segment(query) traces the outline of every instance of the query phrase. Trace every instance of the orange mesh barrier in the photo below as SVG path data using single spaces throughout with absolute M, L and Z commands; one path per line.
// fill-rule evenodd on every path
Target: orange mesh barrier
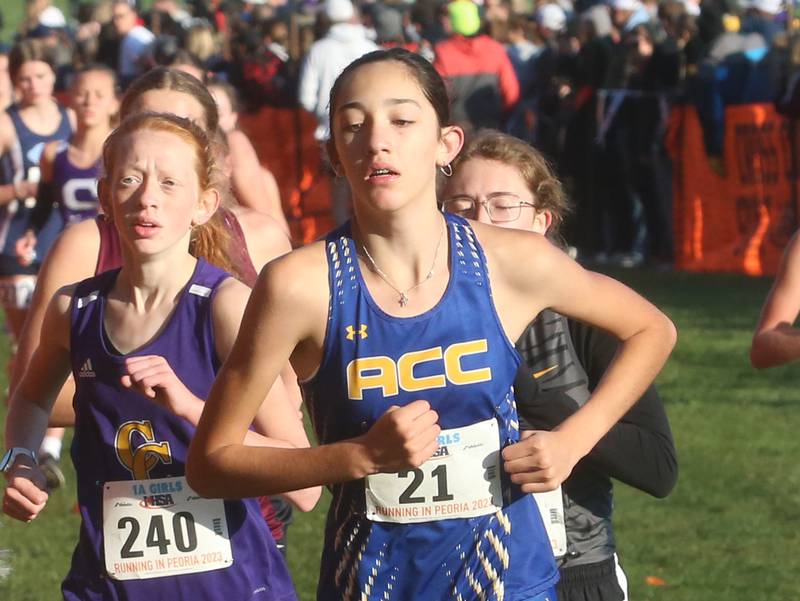
M 294 243 L 302 244 L 315 240 L 331 229 L 334 225 L 331 215 L 330 179 L 321 158 L 321 150 L 313 135 L 317 123 L 312 116 L 301 109 L 283 109 L 264 107 L 256 113 L 240 114 L 239 126 L 252 142 L 263 165 L 273 173 L 279 185 L 284 212 L 289 223 Z
M 791 166 L 790 123 L 768 103 L 727 107 L 726 112 L 726 128 L 724 154 L 721 166 L 722 176 L 712 169 L 705 152 L 699 120 L 694 107 L 676 107 L 672 113 L 667 142 L 673 160 L 674 210 L 674 226 L 676 245 L 676 268 L 694 271 L 728 271 L 757 276 L 774 274 L 786 243 L 798 225 L 796 208 L 791 192 L 792 171 Z

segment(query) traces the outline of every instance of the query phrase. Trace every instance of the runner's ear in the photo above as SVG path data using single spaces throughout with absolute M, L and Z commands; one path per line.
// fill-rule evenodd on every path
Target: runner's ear
M 448 165 L 453 161 L 463 147 L 465 136 L 463 129 L 458 126 L 448 126 L 441 129 L 441 134 L 439 143 L 439 147 L 437 159 L 437 165 Z
M 203 225 L 213 216 L 220 204 L 220 195 L 218 190 L 212 187 L 202 191 L 200 194 L 194 216 L 192 220 L 193 225 Z

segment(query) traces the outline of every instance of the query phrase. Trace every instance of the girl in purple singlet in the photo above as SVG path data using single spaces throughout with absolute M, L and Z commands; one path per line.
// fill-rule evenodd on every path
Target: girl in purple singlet
M 38 343 L 47 303 L 59 288 L 65 285 L 120 266 L 121 262 L 120 240 L 114 223 L 100 216 L 96 219 L 75 224 L 61 235 L 43 265 L 20 341 L 17 366 L 12 378 L 11 392 L 20 379 Z M 219 117 L 214 100 L 206 89 L 196 78 L 176 70 L 161 68 L 152 70 L 133 82 L 122 99 L 120 110 L 121 119 L 141 111 L 166 111 L 191 119 L 209 131 L 218 131 Z M 290 250 L 290 245 L 280 226 L 266 215 L 238 206 L 217 212 L 232 234 L 227 255 L 233 257 L 234 274 L 247 285 L 252 285 L 258 272 L 266 262 Z M 271 503 L 264 503 L 264 513 L 275 538 L 284 550 L 286 529 L 291 517 L 291 507 L 283 501 L 274 499 Z M 50 426 L 71 426 L 75 423 L 72 407 L 73 385 L 71 379 L 66 383 L 55 404 L 50 419 Z M 296 378 L 288 368 L 283 381 L 293 401 L 299 405 Z M 218 188 L 228 191 L 228 182 L 219 174 Z
M 228 502 L 202 499 L 188 487 L 184 474 L 187 450 L 214 376 L 229 352 L 250 290 L 204 257 L 219 261 L 229 233 L 213 218 L 221 195 L 215 187 L 215 154 L 204 131 L 188 120 L 166 114 L 144 113 L 127 119 L 105 144 L 103 155 L 106 173 L 99 184 L 100 201 L 119 232 L 123 266 L 61 289 L 49 305 L 39 346 L 17 391 L 7 422 L 6 490 L 3 510 L 13 518 L 30 522 L 43 508 L 48 497 L 32 452 L 42 437 L 50 407 L 69 371 L 74 376 L 76 420 L 72 456 L 76 469 L 82 526 L 71 569 L 61 588 L 66 600 L 214 598 L 280 600 L 297 599 L 285 564 L 268 532 L 255 500 Z M 252 445 L 307 446 L 301 423 L 297 419 L 271 420 L 266 438 L 254 432 L 247 436 Z M 315 504 L 319 490 L 292 492 L 292 499 L 305 509 Z
M 55 292 L 64 285 L 119 266 L 121 262 L 119 237 L 112 223 L 99 217 L 75 225 L 61 234 L 42 265 L 25 324 L 19 340 L 18 360 L 11 378 L 11 391 L 19 381 L 38 343 L 46 307 Z M 132 83 L 122 100 L 120 111 L 121 118 L 146 110 L 171 113 L 191 119 L 209 131 L 216 131 L 219 123 L 217 110 L 213 99 L 203 85 L 193 77 L 179 71 L 162 68 L 152 70 Z M 279 225 L 267 216 L 239 207 L 234 207 L 227 216 L 228 220 L 237 222 L 235 227 L 231 222 L 231 228 L 236 234 L 233 244 L 242 260 L 236 267 L 237 274 L 256 274 L 267 261 L 289 251 L 291 246 Z M 71 405 L 72 392 L 66 389 L 55 405 L 50 425 L 71 426 L 74 420 Z M 227 187 L 226 182 L 220 182 L 220 187 Z
M 37 202 L 30 219 L 28 231 L 17 246 L 20 259 L 23 263 L 35 244 L 37 233 L 46 222 L 52 209 L 57 205 L 64 227 L 88 219 L 93 218 L 98 214 L 97 183 L 102 168 L 101 155 L 103 143 L 112 130 L 114 118 L 119 106 L 116 90 L 116 74 L 104 65 L 91 65 L 82 69 L 75 78 L 71 92 L 71 104 L 76 116 L 76 129 L 69 141 L 52 142 L 45 146 L 40 161 L 41 178 L 37 195 Z

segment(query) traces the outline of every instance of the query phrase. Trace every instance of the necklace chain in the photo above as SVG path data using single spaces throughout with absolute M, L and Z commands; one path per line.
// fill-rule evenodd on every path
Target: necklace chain
M 383 281 L 399 294 L 398 302 L 401 307 L 405 307 L 409 301 L 407 294 L 419 287 L 432 278 L 437 260 L 440 247 L 445 234 L 446 228 L 446 224 L 441 233 L 435 249 L 433 262 L 429 271 L 423 279 L 404 291 L 397 287 L 379 267 L 362 241 L 361 247 L 370 263 L 373 270 Z

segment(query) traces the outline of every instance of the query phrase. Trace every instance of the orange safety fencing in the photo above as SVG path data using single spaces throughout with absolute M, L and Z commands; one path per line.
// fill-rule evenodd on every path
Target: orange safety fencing
M 791 123 L 769 104 L 754 104 L 727 107 L 725 115 L 724 153 L 720 165 L 713 169 L 706 154 L 699 120 L 694 107 L 676 107 L 671 115 L 666 144 L 673 160 L 673 208 L 676 255 L 676 268 L 691 271 L 728 271 L 757 276 L 775 274 L 785 245 L 798 226 L 797 194 L 792 194 L 792 182 L 797 186 L 797 175 L 792 168 L 792 155 L 796 166 L 800 145 L 796 143 L 794 154 L 790 142 Z M 799 123 L 795 130 L 795 140 L 800 129 Z
M 676 268 L 696 272 L 716 271 L 735 272 L 756 276 L 775 274 L 784 246 L 798 226 L 797 194 L 792 195 L 791 183 L 798 178 L 792 172 L 792 149 L 789 140 L 791 124 L 768 103 L 727 107 L 725 117 L 726 128 L 723 157 L 720 164 L 713 168 L 706 154 L 700 122 L 694 107 L 682 106 L 673 108 L 667 135 L 667 146 L 673 161 L 673 204 Z M 278 181 L 284 208 L 295 242 L 306 243 L 319 238 L 334 226 L 331 214 L 330 175 L 322 160 L 319 143 L 314 139 L 315 119 L 303 110 L 265 107 L 256 113 L 240 115 L 240 126 L 252 141 L 263 164 L 272 171 Z M 800 151 L 800 139 L 796 145 L 795 162 Z M 800 133 L 799 123 L 794 134 Z
M 239 126 L 252 142 L 263 165 L 273 173 L 278 183 L 284 210 L 294 242 L 302 244 L 315 240 L 334 227 L 331 215 L 331 180 L 327 169 L 322 160 L 321 149 L 313 134 L 316 127 L 316 121 L 313 116 L 301 109 L 263 107 L 258 112 L 240 114 Z

